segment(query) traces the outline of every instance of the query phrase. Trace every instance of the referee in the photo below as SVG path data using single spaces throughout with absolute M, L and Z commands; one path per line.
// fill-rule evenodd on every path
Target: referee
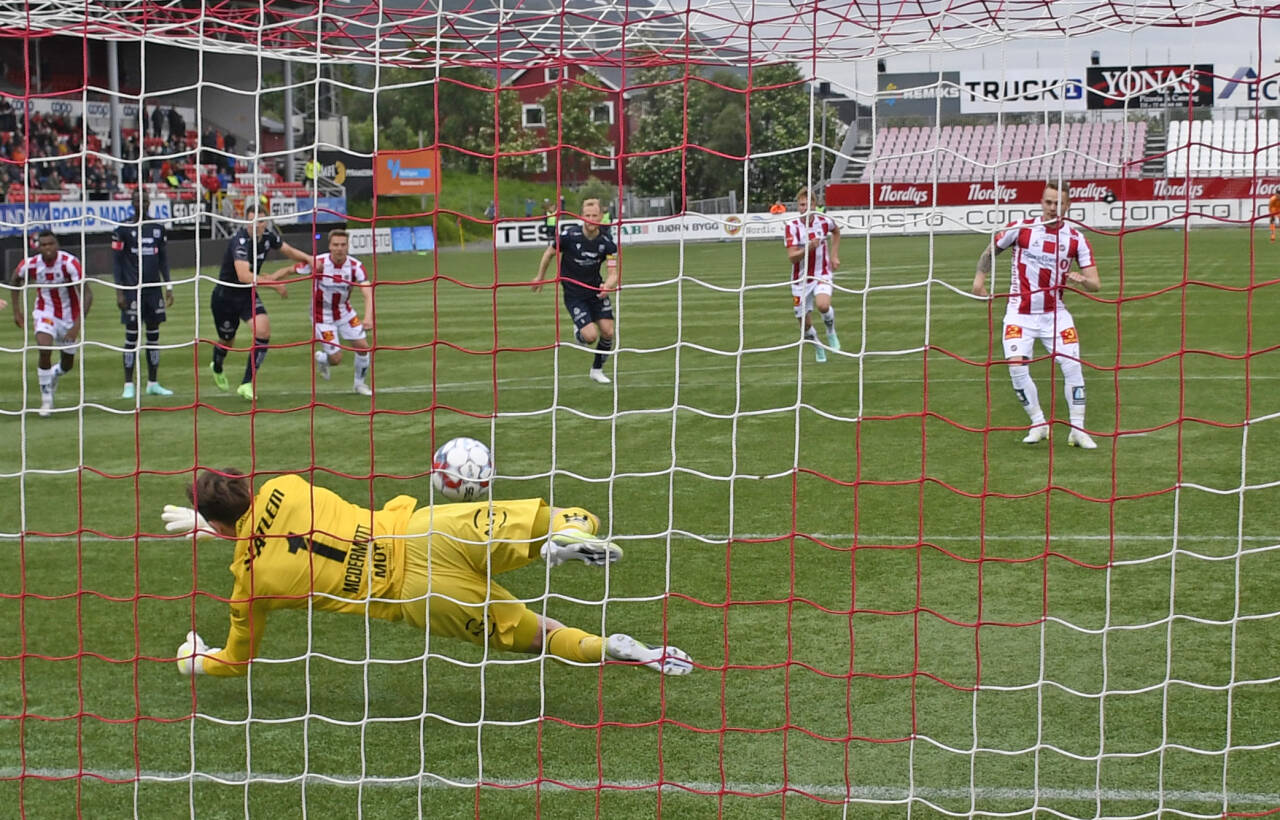
M 148 220 L 148 199 L 140 184 L 133 196 L 134 213 L 130 223 L 116 227 L 112 238 L 113 260 L 113 275 L 117 288 L 117 301 L 125 331 L 125 342 L 123 355 L 124 383 L 121 399 L 135 398 L 134 376 L 139 338 L 139 318 L 145 326 L 148 378 L 145 390 L 146 395 L 168 396 L 174 393 L 158 383 L 159 349 L 159 327 L 166 319 L 166 309 L 175 303 L 167 252 L 167 234 L 163 222 Z
M 285 285 L 278 283 L 278 279 L 291 271 L 287 268 L 272 274 L 259 274 L 268 253 L 275 248 L 295 262 L 311 264 L 311 257 L 288 244 L 265 216 L 261 215 L 259 199 L 246 201 L 245 214 L 247 224 L 239 228 L 228 243 L 221 266 L 218 283 L 212 290 L 211 309 L 219 341 L 213 348 L 211 368 L 215 384 L 222 392 L 231 389 L 223 368 L 226 356 L 235 339 L 239 325 L 243 322 L 251 326 L 254 342 L 246 364 L 243 379 L 236 391 L 241 397 L 251 401 L 255 398 L 254 379 L 266 356 L 270 337 L 270 325 L 265 306 L 260 297 L 259 287 L 264 285 L 275 289 L 282 297 L 286 295 Z

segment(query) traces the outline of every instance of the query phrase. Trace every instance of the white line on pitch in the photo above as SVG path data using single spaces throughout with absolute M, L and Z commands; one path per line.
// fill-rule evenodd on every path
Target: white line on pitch
M 702 792 L 714 796 L 726 791 L 749 796 L 769 796 L 786 790 L 793 795 L 803 793 L 829 799 L 856 801 L 957 800 L 1034 802 L 1042 806 L 1045 801 L 1115 801 L 1167 806 L 1171 803 L 1207 803 L 1236 809 L 1245 805 L 1271 807 L 1280 805 L 1280 793 L 1241 793 L 1181 790 L 985 787 L 966 788 L 917 786 L 908 790 L 905 786 L 774 783 L 692 781 L 664 784 L 661 788 L 666 795 L 700 797 L 690 792 Z M 314 773 L 291 775 L 263 773 L 248 776 L 239 772 L 176 772 L 120 769 L 88 771 L 2 767 L 0 777 L 10 780 L 21 776 L 62 779 L 102 777 L 113 780 L 160 783 L 211 782 L 236 786 L 248 784 L 301 784 L 396 788 L 469 789 L 476 787 L 474 779 L 427 774 L 395 778 L 322 775 Z M 566 779 L 555 782 L 544 780 L 536 786 L 544 792 L 588 791 L 602 788 L 630 791 L 657 791 L 656 783 L 638 780 L 606 781 Z M 530 779 L 485 778 L 484 788 L 536 788 Z

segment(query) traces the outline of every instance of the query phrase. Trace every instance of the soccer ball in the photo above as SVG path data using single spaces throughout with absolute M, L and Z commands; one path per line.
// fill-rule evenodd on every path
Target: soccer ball
M 494 475 L 494 464 L 490 450 L 483 442 L 467 437 L 460 437 L 449 440 L 438 448 L 434 454 L 431 477 L 433 486 L 438 493 L 453 501 L 473 501 L 484 497 Z

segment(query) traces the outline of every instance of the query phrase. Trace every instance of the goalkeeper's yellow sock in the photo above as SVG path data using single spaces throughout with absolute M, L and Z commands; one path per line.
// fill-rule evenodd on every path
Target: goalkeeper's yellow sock
M 604 641 L 602 637 L 571 627 L 563 627 L 553 631 L 547 635 L 546 644 L 548 654 L 567 660 L 582 663 L 597 663 L 603 661 Z

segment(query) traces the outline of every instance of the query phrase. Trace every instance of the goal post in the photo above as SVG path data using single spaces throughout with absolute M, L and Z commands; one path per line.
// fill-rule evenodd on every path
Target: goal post
M 1275 668 L 1280 339 L 1272 327 L 1280 198 L 1280 95 L 1267 47 L 1275 10 L 1242 2 L 1116 6 L 707 3 L 442 5 L 411 0 L 40 2 L 0 5 L 0 236 L 6 265 L 0 375 L 0 544 L 9 556 L 0 605 L 0 794 L 19 816 L 954 816 L 1162 817 L 1259 816 L 1280 811 L 1280 679 Z M 476 506 L 484 546 L 460 585 L 425 588 L 426 613 L 475 593 L 488 609 L 457 635 L 370 591 L 418 560 L 403 530 L 345 540 L 311 528 L 286 543 L 309 560 L 303 592 L 234 593 L 260 546 L 164 529 L 201 470 L 243 470 L 254 487 L 293 474 L 385 519 L 447 501 L 431 488 L 432 452 L 459 435 L 482 440 L 493 452 L 492 502 L 534 498 L 590 511 L 623 557 L 603 567 L 510 548 Z M 369 279 L 344 314 L 284 246 L 255 261 L 241 326 L 219 311 L 213 289 L 237 289 L 235 232 L 252 226 L 253 204 L 284 244 L 306 256 L 349 251 Z M 175 661 L 188 632 L 225 647 L 231 611 L 266 629 L 242 676 L 183 678 Z M 656 675 L 643 654 L 579 660 L 616 634 L 689 653 L 690 675 Z M 502 645 L 498 612 L 513 602 L 582 634 L 539 628 L 529 646 Z M 162 243 L 173 288 L 153 296 L 120 266 L 146 268 Z M 603 281 L 585 298 L 563 280 L 597 263 Z M 435 506 L 428 526 L 442 549 L 450 507 Z M 41 257 L 46 230 L 69 256 Z M 151 203 L 145 220 L 130 205 L 139 189 Z

